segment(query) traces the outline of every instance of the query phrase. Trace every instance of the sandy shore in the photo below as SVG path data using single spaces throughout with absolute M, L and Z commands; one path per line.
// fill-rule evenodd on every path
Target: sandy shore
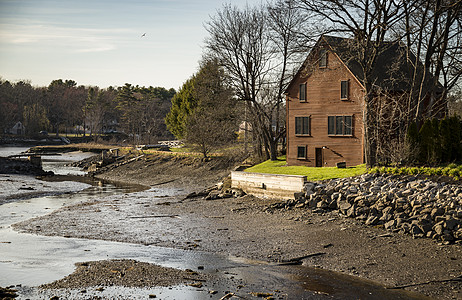
M 126 242 L 186 249 L 193 249 L 273 262 L 301 262 L 305 265 L 336 271 L 375 281 L 391 288 L 400 288 L 421 293 L 436 299 L 462 299 L 462 282 L 454 279 L 462 275 L 462 247 L 458 245 L 441 245 L 429 239 L 414 239 L 410 236 L 387 232 L 379 228 L 367 227 L 358 221 L 340 216 L 335 212 L 316 214 L 307 209 L 281 210 L 270 212 L 265 208 L 278 200 L 264 200 L 249 196 L 208 201 L 201 198 L 184 198 L 187 193 L 212 185 L 226 175 L 226 170 L 218 164 L 211 163 L 202 168 L 192 162 L 185 164 L 178 161 L 152 158 L 134 162 L 98 175 L 102 178 L 153 186 L 151 190 L 129 195 L 111 196 L 89 203 L 65 207 L 46 216 L 26 221 L 15 225 L 16 230 L 38 233 L 44 235 L 59 235 Z

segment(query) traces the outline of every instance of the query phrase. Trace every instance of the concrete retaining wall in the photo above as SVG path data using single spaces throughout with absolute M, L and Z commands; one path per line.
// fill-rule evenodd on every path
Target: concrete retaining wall
M 298 193 L 303 191 L 304 184 L 306 181 L 306 176 L 290 175 L 262 174 L 264 173 L 250 173 L 238 171 L 231 172 L 232 188 L 237 188 L 241 189 L 248 194 L 251 194 L 260 197 L 284 199 L 294 199 L 294 193 Z

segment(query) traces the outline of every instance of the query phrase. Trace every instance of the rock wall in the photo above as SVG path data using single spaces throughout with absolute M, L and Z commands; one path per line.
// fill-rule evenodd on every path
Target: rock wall
M 297 195 L 296 200 L 274 204 L 272 208 L 279 208 L 289 209 L 293 207 L 311 209 L 315 212 L 322 212 L 326 210 L 338 210 L 340 214 L 363 221 L 367 225 L 380 226 L 390 231 L 410 234 L 416 237 L 424 237 L 436 239 L 446 244 L 455 243 L 462 244 L 462 188 L 460 184 L 440 183 L 412 176 L 381 175 L 373 174 L 365 174 L 357 177 L 338 179 L 317 183 L 309 182 L 305 184 L 304 192 Z

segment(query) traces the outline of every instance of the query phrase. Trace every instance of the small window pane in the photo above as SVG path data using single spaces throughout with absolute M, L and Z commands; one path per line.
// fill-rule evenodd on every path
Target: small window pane
M 309 125 L 309 117 L 303 117 L 303 134 L 310 134 Z
M 295 134 L 301 134 L 302 132 L 302 118 L 300 117 L 295 117 Z
M 306 146 L 298 146 L 297 149 L 297 158 L 301 159 L 305 159 L 306 157 Z
M 348 81 L 341 81 L 341 99 L 348 99 L 348 95 L 349 83 Z
M 352 116 L 345 116 L 344 119 L 344 134 L 347 135 L 352 135 L 352 126 L 353 128 L 352 120 Z
M 353 116 L 351 115 L 349 116 L 328 116 L 328 134 L 331 135 L 349 136 L 353 135 Z
M 336 116 L 336 122 L 335 126 L 336 126 L 335 134 L 338 135 L 342 135 L 343 133 L 343 116 Z
M 327 51 L 323 49 L 321 49 L 320 52 L 319 67 L 327 67 Z
M 300 84 L 299 99 L 301 101 L 306 101 L 306 84 Z
M 297 135 L 304 134 L 309 135 L 310 133 L 310 126 L 309 128 L 310 122 L 310 117 L 295 117 L 295 134 Z
M 334 135 L 335 133 L 335 117 L 333 116 L 328 116 L 328 134 L 330 135 Z

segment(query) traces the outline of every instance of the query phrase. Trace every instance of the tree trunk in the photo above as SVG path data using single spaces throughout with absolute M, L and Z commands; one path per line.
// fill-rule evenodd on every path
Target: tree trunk
M 273 140 L 269 141 L 270 151 L 270 159 L 273 161 L 277 160 L 277 156 L 278 140 L 276 139 L 277 140 Z
M 374 117 L 373 119 L 372 112 L 373 108 L 371 107 L 372 97 L 371 95 L 367 94 L 365 98 L 363 118 L 364 130 L 364 148 L 365 162 L 367 167 L 373 167 L 376 163 L 376 146 L 373 127 Z

